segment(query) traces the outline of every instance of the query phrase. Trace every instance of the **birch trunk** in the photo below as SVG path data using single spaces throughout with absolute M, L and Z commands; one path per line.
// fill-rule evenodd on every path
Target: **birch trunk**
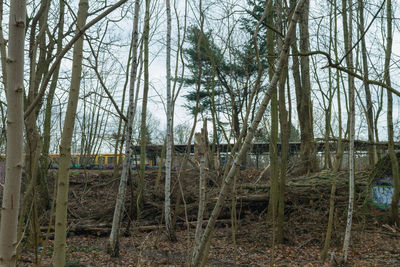
M 170 0 L 166 0 L 167 22 L 167 60 L 166 58 L 167 84 L 167 129 L 166 152 L 166 167 L 165 190 L 165 223 L 169 238 L 172 241 L 176 241 L 176 238 L 172 223 L 171 211 L 170 202 L 171 204 L 170 190 L 171 178 L 172 156 L 173 125 L 173 120 L 171 90 L 171 15 Z
M 348 74 L 349 100 L 349 158 L 349 199 L 347 220 L 343 248 L 343 260 L 346 264 L 347 261 L 349 245 L 350 245 L 350 239 L 352 223 L 352 219 L 354 202 L 354 148 L 355 126 L 355 112 L 354 81 L 354 77 Z M 353 57 L 351 49 L 352 45 L 352 0 L 348 0 L 349 5 L 349 9 L 347 11 L 346 0 L 342 0 L 343 16 L 343 23 L 345 46 L 345 52 L 347 53 L 346 60 L 347 68 L 351 70 L 353 69 Z M 347 12 L 349 12 L 349 18 L 347 22 Z
M 72 70 L 70 91 L 68 99 L 68 103 L 64 123 L 61 139 L 57 189 L 56 212 L 55 230 L 54 253 L 53 262 L 54 266 L 64 266 L 66 258 L 66 238 L 67 216 L 68 193 L 69 181 L 69 169 L 71 153 L 71 144 L 75 121 L 81 78 L 83 51 L 83 37 L 82 35 L 74 45 L 73 54 L 73 65 Z M 77 18 L 77 25 L 76 32 L 78 33 L 85 24 L 88 14 L 89 0 L 80 0 Z
M 220 212 L 227 193 L 237 169 L 240 165 L 241 161 L 244 157 L 249 149 L 254 136 L 254 134 L 269 103 L 271 90 L 275 87 L 283 70 L 288 55 L 290 43 L 291 43 L 301 8 L 306 0 L 300 0 L 295 10 L 288 29 L 279 57 L 278 63 L 273 77 L 262 100 L 262 101 L 248 130 L 243 145 L 236 156 L 233 164 L 223 181 L 218 198 L 200 242 L 194 249 L 194 255 L 191 262 L 191 266 L 200 266 L 202 259 L 204 258 L 205 250 L 210 241 L 216 221 Z
M 128 121 L 126 129 L 125 150 L 125 155 L 118 193 L 114 212 L 111 232 L 107 247 L 107 251 L 110 255 L 115 257 L 119 255 L 119 239 L 120 225 L 122 217 L 126 194 L 126 189 L 129 173 L 130 161 L 132 154 L 131 141 L 133 130 L 133 126 L 135 111 L 134 92 L 135 82 L 137 71 L 138 30 L 139 18 L 140 1 L 136 0 L 135 5 L 133 29 L 133 40 L 132 63 L 130 80 L 129 99 L 128 113 L 127 117 Z
M 7 66 L 7 100 L 8 104 L 7 119 L 7 140 L 6 163 L 6 177 L 2 203 L 0 237 L 0 266 L 15 266 L 16 262 L 17 232 L 17 228 L 19 205 L 22 170 L 23 144 L 23 131 L 24 121 L 23 116 L 24 94 L 24 48 L 26 20 L 26 1 L 22 0 L 16 0 L 10 2 L 9 29 L 9 38 Z

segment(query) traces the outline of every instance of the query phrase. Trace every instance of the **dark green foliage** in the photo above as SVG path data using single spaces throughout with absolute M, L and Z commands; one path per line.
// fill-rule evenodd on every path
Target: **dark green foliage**
M 184 106 L 194 114 L 195 104 L 198 96 L 199 100 L 199 108 L 198 112 L 207 114 L 211 109 L 211 102 L 212 94 L 214 94 L 216 108 L 217 112 L 230 112 L 233 107 L 238 110 L 243 106 L 243 102 L 247 100 L 252 88 L 248 88 L 246 81 L 257 74 L 258 67 L 254 53 L 254 44 L 251 35 L 246 35 L 249 41 L 239 48 L 232 47 L 230 50 L 231 56 L 230 62 L 225 58 L 222 50 L 213 39 L 213 33 L 210 31 L 201 36 L 201 32 L 199 28 L 193 26 L 188 28 L 188 33 L 187 38 L 189 46 L 184 51 L 185 56 L 187 63 L 187 68 L 191 71 L 191 75 L 184 77 L 183 81 L 185 86 L 192 88 L 185 96 L 189 103 Z M 197 85 L 199 77 L 200 68 L 198 50 L 198 44 L 200 36 L 202 37 L 200 47 L 201 68 L 202 74 L 200 79 L 201 87 L 197 94 Z M 228 94 L 233 94 L 237 103 L 237 107 L 227 106 L 225 105 L 227 98 L 230 103 Z M 233 85 L 230 84 L 229 80 L 234 80 Z
M 268 131 L 265 129 L 259 128 L 256 133 L 255 136 L 254 142 L 264 142 L 268 143 L 270 142 L 270 138 L 269 131 Z M 300 142 L 300 133 L 298 129 L 292 124 L 290 124 L 290 135 L 289 142 Z M 281 140 L 281 135 L 279 135 L 278 137 L 278 141 L 280 144 Z

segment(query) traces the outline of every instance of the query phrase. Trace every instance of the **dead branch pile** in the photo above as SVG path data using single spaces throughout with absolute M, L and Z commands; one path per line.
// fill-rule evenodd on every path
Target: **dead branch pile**
M 330 191 L 334 179 L 338 180 L 335 201 L 335 228 L 344 225 L 343 220 L 347 211 L 348 195 L 348 173 L 342 172 L 335 174 L 329 171 L 325 171 L 309 176 L 288 178 L 285 197 L 285 216 L 288 226 L 288 234 L 293 235 L 310 231 L 324 233 L 328 216 Z M 118 180 L 106 173 L 91 175 L 77 175 L 71 178 L 69 217 L 71 224 L 71 229 L 85 225 L 95 226 L 96 222 L 103 225 L 110 225 L 112 218 L 118 184 Z M 247 217 L 252 220 L 263 218 L 267 210 L 269 197 L 269 183 L 255 183 L 260 172 L 253 169 L 239 172 L 236 191 L 232 191 L 226 200 L 219 219 L 226 220 L 231 218 L 232 199 L 240 219 Z M 164 200 L 163 181 L 160 182 L 159 188 L 154 188 L 155 181 L 157 176 L 157 171 L 148 171 L 145 178 L 144 201 L 140 222 L 136 222 L 136 190 L 135 173 L 133 177 L 133 194 L 128 190 L 125 221 L 132 220 L 137 227 L 151 227 L 162 224 L 163 217 L 162 213 Z M 178 225 L 184 225 L 186 220 L 184 209 L 186 208 L 187 217 L 188 221 L 195 221 L 198 207 L 198 173 L 197 169 L 182 171 L 181 178 L 185 205 L 181 204 L 180 209 L 176 212 Z M 207 188 L 207 204 L 204 216 L 206 220 L 213 209 L 217 197 L 222 179 L 217 172 L 209 173 Z M 357 172 L 356 177 L 356 197 L 357 203 L 356 212 L 360 211 L 357 207 L 361 206 L 368 197 L 368 172 Z M 182 194 L 177 180 L 178 172 L 173 175 L 173 198 L 171 202 L 174 206 L 177 194 Z

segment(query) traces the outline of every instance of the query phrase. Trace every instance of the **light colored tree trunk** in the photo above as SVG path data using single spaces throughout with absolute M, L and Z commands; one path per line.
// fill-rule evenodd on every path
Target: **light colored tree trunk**
M 2 0 L 0 2 L 0 57 L 1 61 L 2 81 L 3 87 L 6 95 L 7 91 L 7 65 L 6 60 L 7 56 L 6 51 L 6 42 L 3 35 L 3 9 L 4 11 L 3 5 L 4 7 L 3 2 Z M 6 117 L 5 110 L 3 107 L 3 103 L 0 102 L 0 112 L 2 127 L 0 131 L 0 147 L 2 147 L 2 145 L 6 138 L 6 128 L 7 130 L 6 121 Z
M 83 37 L 82 35 L 74 45 L 73 54 L 73 65 L 72 70 L 70 91 L 68 99 L 68 103 L 64 123 L 61 139 L 59 164 L 57 189 L 56 212 L 55 230 L 54 251 L 53 262 L 54 266 L 64 266 L 66 258 L 66 238 L 67 216 L 68 195 L 69 181 L 69 169 L 71 154 L 71 144 L 79 95 L 82 68 L 83 50 Z M 76 32 L 79 32 L 85 24 L 88 14 L 89 0 L 80 0 L 77 18 L 77 27 Z
M 24 48 L 26 20 L 26 1 L 22 0 L 11 1 L 10 7 L 9 24 L 9 35 L 7 69 L 7 100 L 8 104 L 7 117 L 7 140 L 5 185 L 3 195 L 1 216 L 0 239 L 0 266 L 15 266 L 16 262 L 16 248 L 18 244 L 17 237 L 17 228 L 19 205 L 22 170 L 23 144 L 23 130 L 24 122 L 23 115 L 24 93 Z
M 116 136 L 114 152 L 115 156 L 119 155 L 122 155 L 123 140 L 125 135 L 125 131 L 126 123 L 122 123 L 124 122 L 122 118 L 123 117 L 120 117 L 118 125 L 117 136 Z M 133 35 L 132 33 L 131 43 L 128 56 L 128 62 L 126 68 L 126 73 L 121 102 L 121 113 L 125 112 L 124 111 L 126 93 L 126 89 L 128 85 L 129 81 L 129 73 L 131 65 L 129 62 L 132 56 Z M 123 158 L 120 156 L 116 161 L 113 172 L 113 177 L 117 178 L 119 171 L 119 170 L 123 163 Z
M 214 229 L 215 223 L 220 212 L 227 193 L 237 169 L 240 165 L 241 161 L 249 149 L 254 136 L 255 130 L 256 130 L 267 107 L 270 99 L 270 93 L 273 87 L 275 87 L 283 70 L 288 55 L 290 43 L 291 43 L 301 8 L 306 0 L 300 0 L 295 10 L 288 29 L 282 49 L 280 53 L 278 62 L 274 76 L 270 83 L 252 122 L 247 132 L 243 145 L 236 156 L 233 164 L 224 179 L 222 184 L 218 198 L 200 242 L 194 249 L 194 255 L 191 262 L 191 266 L 200 266 L 205 253 L 207 245 L 210 244 L 210 240 Z
M 355 115 L 354 78 L 352 75 L 348 75 L 349 97 L 349 165 L 349 195 L 348 212 L 347 219 L 344 242 L 343 247 L 343 261 L 347 263 L 348 252 L 350 241 L 353 211 L 354 201 L 354 149 L 355 127 Z M 345 50 L 347 54 L 346 61 L 348 69 L 352 70 L 353 68 L 352 42 L 352 6 L 352 0 L 348 0 L 348 4 L 349 10 L 347 10 L 346 0 L 342 0 L 343 16 L 343 23 L 345 46 Z M 347 11 L 349 15 L 347 21 Z
M 140 1 L 136 0 L 135 2 L 134 21 L 133 26 L 132 63 L 130 81 L 129 100 L 127 120 L 128 119 L 126 130 L 125 147 L 125 154 L 119 188 L 116 201 L 114 212 L 111 232 L 107 247 L 107 251 L 110 255 L 115 257 L 119 255 L 119 240 L 120 226 L 125 202 L 127 181 L 128 180 L 130 165 L 130 161 L 132 154 L 131 141 L 133 130 L 133 125 L 135 113 L 134 90 L 137 71 L 138 30 L 139 19 Z
M 172 223 L 171 210 L 170 204 L 171 200 L 170 194 L 171 188 L 170 189 L 171 181 L 172 153 L 173 127 L 173 113 L 171 91 L 171 13 L 170 0 L 166 0 L 167 20 L 167 50 L 166 69 L 167 74 L 166 78 L 167 86 L 167 120 L 166 153 L 166 167 L 165 190 L 165 222 L 168 236 L 171 241 L 176 241 L 176 238 Z

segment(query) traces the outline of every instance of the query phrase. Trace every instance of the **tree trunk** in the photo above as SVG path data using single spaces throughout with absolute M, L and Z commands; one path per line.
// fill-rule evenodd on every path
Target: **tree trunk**
M 7 121 L 7 141 L 5 185 L 3 195 L 1 216 L 0 239 L 0 266 L 15 266 L 16 262 L 16 248 L 18 244 L 17 237 L 17 227 L 22 170 L 23 144 L 23 130 L 24 122 L 23 115 L 24 93 L 24 48 L 26 20 L 26 1 L 22 0 L 16 0 L 10 2 L 9 29 L 9 36 L 7 68 L 7 100 L 8 104 Z
M 129 176 L 130 162 L 132 154 L 131 141 L 133 130 L 133 125 L 135 113 L 134 91 L 137 68 L 137 58 L 138 36 L 139 13 L 140 5 L 140 1 L 136 0 L 135 5 L 133 29 L 133 42 L 132 63 L 130 81 L 129 98 L 129 102 L 127 118 L 128 120 L 126 129 L 125 144 L 125 155 L 117 197 L 114 212 L 111 232 L 107 247 L 107 251 L 111 256 L 115 257 L 119 255 L 119 238 L 120 226 L 125 202 L 127 181 Z
M 288 118 L 288 112 L 286 108 L 285 93 L 285 84 L 288 77 L 288 63 L 286 60 L 285 64 L 284 69 L 281 74 L 278 85 L 279 93 L 279 116 L 281 139 L 281 161 L 279 173 L 279 185 L 278 206 L 278 210 L 277 214 L 278 218 L 277 229 L 277 234 L 276 238 L 278 243 L 283 243 L 284 239 L 284 218 L 285 196 L 286 178 L 287 166 L 289 155 L 289 146 L 290 132 Z M 279 1 L 277 1 L 277 14 L 279 31 L 282 32 L 284 26 L 282 18 L 282 3 Z M 278 47 L 280 47 L 284 44 L 280 38 L 278 41 Z M 289 104 L 290 106 L 290 99 Z
M 270 99 L 270 93 L 273 87 L 275 87 L 278 81 L 288 56 L 289 48 L 300 12 L 299 10 L 303 5 L 306 0 L 300 0 L 295 10 L 291 21 L 289 25 L 286 37 L 280 53 L 278 62 L 274 76 L 270 83 L 253 120 L 247 132 L 243 145 L 235 158 L 234 162 L 225 178 L 224 178 L 218 198 L 200 242 L 194 249 L 194 255 L 191 262 L 191 266 L 199 266 L 206 253 L 206 248 L 210 241 L 217 218 L 220 212 L 227 193 L 237 169 L 240 167 L 240 163 L 250 147 L 252 141 L 256 130 L 266 109 Z
M 393 224 L 397 224 L 398 227 L 400 222 L 398 214 L 400 191 L 399 170 L 398 159 L 397 159 L 394 147 L 393 115 L 393 101 L 392 92 L 387 91 L 387 112 L 388 134 L 388 149 L 392 167 L 392 171 L 394 186 L 394 191 L 391 204 L 391 220 Z M 387 0 L 387 35 L 386 40 L 385 65 L 385 70 L 384 74 L 385 82 L 388 86 L 391 86 L 390 66 L 390 62 L 391 58 L 393 37 L 392 36 L 392 9 L 391 0 Z
M 7 62 L 6 64 L 7 57 L 6 46 L 6 42 L 3 35 L 3 15 L 4 11 L 3 4 L 4 1 L 0 1 L 0 49 L 1 65 L 2 81 L 5 94 L 7 93 Z M 6 138 L 6 128 L 7 130 L 6 121 L 6 116 L 5 111 L 3 107 L 3 103 L 0 103 L 0 112 L 2 127 L 0 133 L 0 147 L 2 147 L 2 145 Z
M 206 165 L 206 156 L 208 152 L 207 137 L 206 132 L 207 132 L 206 128 L 207 122 L 205 119 L 201 133 L 196 133 L 195 135 L 196 157 L 199 163 L 200 172 L 199 183 L 199 204 L 197 217 L 197 221 L 195 235 L 195 245 L 198 246 L 201 238 L 203 222 L 203 216 L 205 208 L 206 202 L 205 194 L 206 190 L 206 179 L 205 175 Z
M 57 189 L 56 212 L 54 249 L 53 264 L 56 266 L 64 266 L 66 258 L 66 238 L 67 216 L 68 193 L 69 181 L 69 169 L 71 154 L 71 144 L 79 95 L 82 68 L 83 50 L 83 37 L 82 35 L 74 45 L 73 56 L 73 62 L 70 91 L 61 139 Z M 89 0 L 80 0 L 77 18 L 77 27 L 76 31 L 78 33 L 85 24 L 88 14 Z
M 310 64 L 308 56 L 300 56 L 301 86 L 300 88 L 296 87 L 296 93 L 297 107 L 300 127 L 301 135 L 301 148 L 300 152 L 301 168 L 304 173 L 314 172 L 318 170 L 318 164 L 315 153 L 313 126 L 313 112 L 311 100 Z M 302 11 L 299 21 L 300 37 L 300 52 L 304 53 L 310 51 L 309 38 L 309 31 L 308 27 L 309 15 L 309 0 L 307 0 L 304 5 Z
M 167 77 L 167 126 L 166 154 L 166 167 L 165 190 L 165 223 L 169 238 L 172 241 L 176 241 L 175 231 L 174 231 L 172 223 L 171 210 L 170 204 L 171 202 L 170 192 L 172 159 L 172 151 L 173 129 L 173 121 L 171 89 L 171 13 L 170 0 L 166 0 L 167 18 L 167 57 L 166 61 Z
M 343 260 L 346 264 L 348 255 L 348 250 L 350 243 L 350 239 L 351 231 L 354 200 L 354 148 L 355 126 L 355 101 L 354 92 L 355 88 L 354 82 L 354 78 L 352 75 L 348 75 L 349 99 L 349 158 L 349 199 L 347 220 L 343 248 Z M 345 52 L 347 53 L 346 60 L 347 68 L 351 70 L 353 69 L 353 65 L 352 44 L 352 0 L 348 0 L 349 4 L 349 9 L 347 11 L 346 0 L 342 0 L 343 16 L 343 23 L 345 46 Z M 349 18 L 347 21 L 347 12 L 349 12 Z
M 25 181 L 27 185 L 21 205 L 21 210 L 18 229 L 18 238 L 22 238 L 22 230 L 28 208 L 32 207 L 30 226 L 28 229 L 29 241 L 35 249 L 39 244 L 40 234 L 37 201 L 37 188 L 40 153 L 42 149 L 41 137 L 38 130 L 37 124 L 37 116 L 41 105 L 37 105 L 32 113 L 25 119 L 26 135 L 25 177 Z M 40 7 L 32 20 L 31 25 L 29 49 L 29 62 L 30 66 L 29 85 L 27 104 L 29 106 L 37 94 L 40 82 L 44 73 L 47 72 L 48 64 L 45 63 L 46 53 L 46 47 L 45 30 L 47 27 L 47 20 L 49 8 L 49 3 L 42 0 Z M 36 31 L 39 23 L 39 31 L 36 37 Z M 37 59 L 38 48 L 40 48 L 38 62 Z
M 326 260 L 330 246 L 333 225 L 334 213 L 335 198 L 336 188 L 336 175 L 331 187 L 329 213 L 327 229 L 323 248 L 321 252 L 321 256 L 322 262 Z M 337 91 L 338 106 L 339 114 L 339 132 L 337 154 L 340 154 L 336 158 L 336 163 L 334 171 L 338 173 L 340 166 L 342 150 L 341 139 L 341 131 L 342 133 L 341 124 L 341 117 L 340 110 L 341 112 L 340 99 L 340 91 L 339 76 L 339 72 L 337 71 L 336 79 Z M 334 0 L 333 7 L 333 18 L 331 17 L 334 21 L 334 49 L 337 61 L 337 7 L 336 0 Z M 332 23 L 330 23 L 331 32 L 332 30 Z M 332 16 L 332 8 L 331 10 L 331 14 Z
M 140 137 L 140 168 L 138 188 L 137 203 L 137 219 L 140 219 L 141 208 L 142 204 L 142 200 L 144 184 L 144 177 L 146 157 L 147 133 L 146 119 L 147 113 L 147 103 L 149 87 L 149 42 L 150 20 L 150 16 L 149 12 L 150 6 L 150 0 L 145 0 L 145 20 L 143 37 L 144 47 L 144 82 L 142 104 L 141 116 Z
M 365 78 L 364 85 L 366 101 L 366 113 L 368 128 L 368 140 L 371 144 L 375 144 L 374 131 L 373 110 L 373 106 L 370 88 L 369 83 L 365 82 L 369 79 L 369 72 L 367 54 L 366 44 L 365 40 L 364 19 L 364 0 L 358 0 L 359 19 L 360 19 L 359 25 L 359 29 L 361 37 L 361 49 L 363 69 L 363 77 Z M 378 159 L 377 158 L 377 154 L 376 145 L 368 145 L 369 168 L 373 168 Z
M 60 63 L 54 72 L 50 86 L 49 91 L 46 102 L 45 115 L 43 133 L 42 160 L 41 158 L 41 177 L 40 177 L 42 188 L 42 192 L 46 193 L 41 195 L 45 198 L 45 205 L 47 209 L 50 205 L 50 199 L 48 196 L 47 200 L 45 195 L 48 195 L 47 178 L 47 174 L 49 163 L 49 156 L 51 136 L 51 122 L 53 102 L 54 97 L 57 86 L 60 67 Z M 65 4 L 63 0 L 59 0 L 59 12 L 60 14 L 57 41 L 57 54 L 61 53 L 64 29 Z

